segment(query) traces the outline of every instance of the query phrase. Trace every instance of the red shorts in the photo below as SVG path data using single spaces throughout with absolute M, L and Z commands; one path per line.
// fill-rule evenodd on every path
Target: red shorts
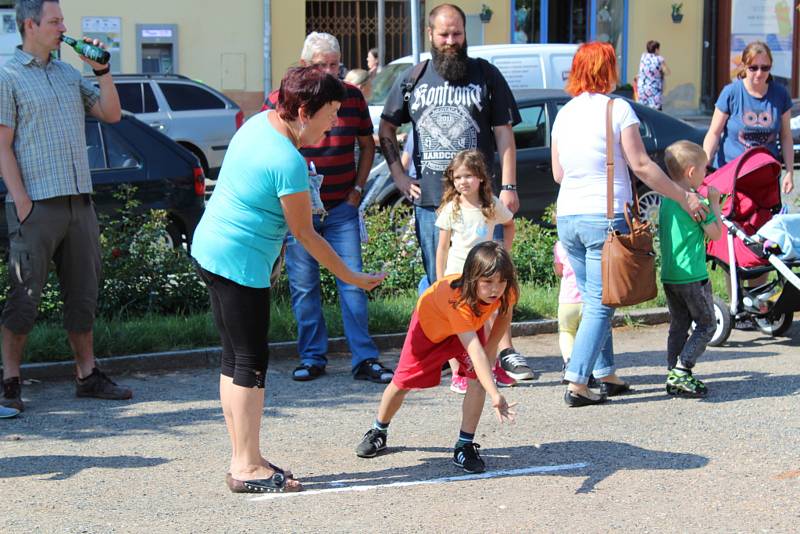
M 409 328 L 392 382 L 400 389 L 419 389 L 435 387 L 440 384 L 442 367 L 445 362 L 452 358 L 456 358 L 460 362 L 458 375 L 471 379 L 477 378 L 471 361 L 464 347 L 457 335 L 450 336 L 437 343 L 432 342 L 425 334 L 420 326 L 416 310 L 412 315 Z M 480 328 L 476 333 L 482 345 L 486 343 L 484 329 Z

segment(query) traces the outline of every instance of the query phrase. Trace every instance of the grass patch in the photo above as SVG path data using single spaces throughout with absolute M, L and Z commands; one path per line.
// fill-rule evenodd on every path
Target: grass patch
M 182 316 L 148 315 L 127 320 L 98 318 L 95 324 L 95 351 L 99 357 L 218 346 L 219 338 L 210 313 Z M 372 334 L 404 332 L 417 300 L 416 292 L 411 290 L 398 296 L 369 301 L 369 327 Z M 72 358 L 65 334 L 60 324 L 51 322 L 40 322 L 32 331 L 26 349 L 25 362 L 65 361 Z M 520 300 L 515 310 L 514 321 L 522 321 L 557 317 L 558 287 L 522 284 Z M 290 341 L 296 339 L 296 324 L 288 298 L 276 298 L 272 304 L 269 335 L 271 341 Z M 343 336 L 341 312 L 337 302 L 323 305 L 323 312 L 330 337 Z M 715 294 L 727 298 L 726 277 L 721 270 L 709 271 Z M 656 299 L 631 308 L 632 309 L 651 308 L 666 305 L 661 285 Z

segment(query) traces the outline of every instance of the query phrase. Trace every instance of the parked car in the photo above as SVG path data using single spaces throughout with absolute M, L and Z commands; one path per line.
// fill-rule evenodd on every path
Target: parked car
M 520 207 L 517 216 L 539 221 L 548 205 L 556 201 L 559 187 L 553 179 L 551 163 L 550 136 L 555 116 L 571 97 L 561 90 L 530 90 L 514 92 L 523 122 L 514 127 L 517 156 L 517 179 Z M 704 132 L 681 120 L 639 104 L 629 101 L 640 121 L 640 131 L 646 149 L 651 158 L 664 169 L 664 149 L 676 140 L 687 139 L 702 145 Z M 404 201 L 385 167 L 385 163 L 375 167 L 371 174 L 365 199 L 369 203 L 377 203 L 382 206 L 390 206 Z M 660 196 L 639 182 L 640 208 L 643 214 L 652 216 L 660 203 Z M 495 157 L 494 172 L 498 180 L 500 176 L 499 158 Z
M 94 193 L 93 198 L 98 215 L 103 214 L 114 217 L 122 206 L 113 194 L 121 184 L 129 184 L 137 187 L 136 198 L 141 202 L 140 209 L 165 209 L 168 215 L 167 238 L 174 246 L 189 245 L 204 208 L 205 178 L 198 158 L 192 153 L 161 133 L 151 128 L 128 113 L 123 112 L 123 118 L 116 124 L 107 124 L 88 116 L 85 125 L 88 157 Z M 0 244 L 6 248 L 8 241 L 8 231 L 5 212 L 7 190 L 4 183 L 0 182 Z
M 486 59 L 500 70 L 513 92 L 531 89 L 562 89 L 569 74 L 573 57 L 578 47 L 578 44 L 540 44 L 510 44 L 469 46 L 467 52 L 470 57 Z M 413 64 L 412 56 L 405 56 L 389 63 L 378 73 L 372 83 L 372 94 L 368 102 L 371 116 L 376 132 L 387 95 L 399 76 L 406 76 Z M 430 52 L 420 53 L 420 61 L 431 58 Z
M 202 83 L 180 75 L 160 74 L 114 74 L 114 81 L 123 109 L 134 114 L 139 119 L 165 134 L 195 154 L 199 159 L 207 177 L 216 177 L 231 138 L 244 121 L 244 115 L 238 105 L 225 95 Z

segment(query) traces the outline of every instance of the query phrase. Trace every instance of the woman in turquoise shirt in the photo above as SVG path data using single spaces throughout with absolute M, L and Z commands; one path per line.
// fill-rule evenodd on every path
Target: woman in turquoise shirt
M 303 487 L 290 473 L 275 466 L 261 455 L 259 434 L 264 402 L 264 391 L 268 360 L 269 297 L 270 271 L 279 254 L 284 237 L 288 229 L 314 258 L 342 280 L 369 291 L 381 282 L 383 275 L 352 272 L 328 244 L 313 229 L 307 167 L 298 147 L 315 144 L 334 126 L 345 91 L 340 81 L 315 67 L 297 67 L 289 70 L 281 82 L 277 110 L 260 113 L 247 121 L 231 140 L 214 193 L 194 234 L 192 252 L 200 275 L 208 288 L 215 324 L 220 333 L 222 348 L 220 395 L 227 428 L 233 449 L 227 481 L 230 491 L 252 493 L 300 491 Z

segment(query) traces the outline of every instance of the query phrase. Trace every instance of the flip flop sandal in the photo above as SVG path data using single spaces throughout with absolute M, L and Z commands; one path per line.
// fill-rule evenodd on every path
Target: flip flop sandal
M 231 477 L 228 480 L 228 485 L 231 492 L 236 493 L 274 493 L 295 492 L 302 491 L 302 486 L 290 487 L 286 487 L 286 477 L 282 474 L 276 472 L 274 475 L 268 478 L 243 481 L 235 479 Z
M 284 475 L 288 479 L 294 479 L 293 473 L 289 471 L 283 469 L 275 465 L 270 462 L 267 462 L 267 465 L 277 473 Z M 231 484 L 227 481 L 231 478 L 231 473 L 227 471 L 226 476 L 226 483 Z

